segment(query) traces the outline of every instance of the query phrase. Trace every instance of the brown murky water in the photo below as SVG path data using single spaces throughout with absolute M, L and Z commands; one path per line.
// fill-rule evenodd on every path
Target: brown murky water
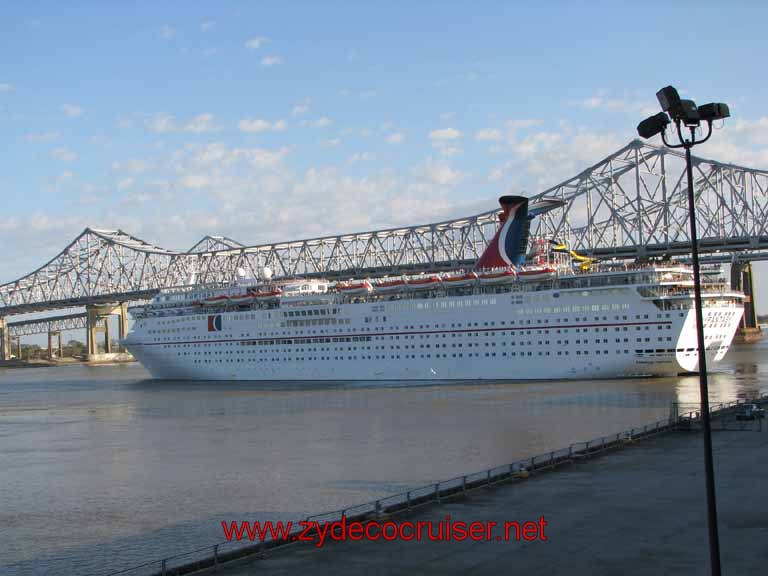
M 0 370 L 0 574 L 99 574 L 222 540 L 220 521 L 225 518 L 278 519 L 344 507 L 424 483 L 482 469 L 667 417 L 672 402 L 698 402 L 698 377 L 667 379 L 436 385 L 263 386 L 247 383 L 151 382 L 139 366 Z M 711 378 L 711 400 L 726 401 L 768 391 L 767 342 L 734 348 Z

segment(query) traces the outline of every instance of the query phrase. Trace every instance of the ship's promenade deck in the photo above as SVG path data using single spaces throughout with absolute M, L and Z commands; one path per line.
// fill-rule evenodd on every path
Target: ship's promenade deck
M 220 566 L 217 573 L 225 576 L 311 574 L 355 575 L 362 574 L 483 574 L 656 575 L 660 574 L 693 575 L 708 574 L 707 522 L 704 491 L 702 434 L 682 431 L 669 434 L 616 451 L 557 468 L 553 473 L 537 474 L 524 481 L 473 491 L 469 496 L 388 518 L 395 522 L 440 521 L 450 514 L 451 522 L 521 521 L 546 519 L 546 541 L 518 542 L 481 541 L 389 541 L 330 542 L 317 549 L 313 544 L 298 544 L 240 566 Z M 760 431 L 720 431 L 714 431 L 714 444 L 722 562 L 724 574 L 756 574 L 764 571 L 768 561 L 768 484 L 768 429 L 763 421 Z

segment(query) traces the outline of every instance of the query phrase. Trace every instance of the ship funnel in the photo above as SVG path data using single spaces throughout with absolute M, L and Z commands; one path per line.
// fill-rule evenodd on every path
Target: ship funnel
M 499 200 L 502 210 L 499 218 L 501 226 L 488 246 L 475 265 L 477 269 L 517 266 L 524 264 L 527 248 L 531 220 L 535 217 L 565 205 L 565 202 L 559 199 L 545 198 L 540 199 L 529 205 L 528 198 L 521 196 L 502 196 Z
M 502 196 L 499 200 L 502 210 L 499 218 L 501 226 L 485 251 L 478 260 L 475 267 L 479 269 L 515 266 L 521 265 L 524 260 L 527 246 L 530 223 L 528 216 L 528 198 L 521 196 Z

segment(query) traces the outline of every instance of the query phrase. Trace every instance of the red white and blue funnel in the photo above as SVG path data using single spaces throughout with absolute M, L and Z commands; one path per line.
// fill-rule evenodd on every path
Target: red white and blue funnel
M 502 209 L 499 219 L 501 224 L 500 228 L 484 252 L 474 266 L 478 269 L 521 266 L 524 262 L 527 250 L 531 219 L 541 214 L 564 205 L 563 201 L 555 199 L 543 199 L 537 201 L 529 207 L 528 198 L 521 196 L 503 196 L 498 199 Z

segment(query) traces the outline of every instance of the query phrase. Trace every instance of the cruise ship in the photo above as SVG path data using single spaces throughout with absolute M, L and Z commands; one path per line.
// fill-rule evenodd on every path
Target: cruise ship
M 676 262 L 617 263 L 599 262 L 569 250 L 555 239 L 529 238 L 530 220 L 560 204 L 551 199 L 530 203 L 522 196 L 502 196 L 499 230 L 472 270 L 338 281 L 315 279 L 273 279 L 267 268 L 254 280 L 234 279 L 230 284 L 189 286 L 160 292 L 147 304 L 129 309 L 135 322 L 124 344 L 156 379 L 302 381 L 547 380 L 671 375 L 698 370 L 698 355 L 692 269 Z M 706 278 L 702 288 L 707 362 L 710 366 L 725 357 L 743 314 L 743 294 L 731 290 L 723 280 Z

